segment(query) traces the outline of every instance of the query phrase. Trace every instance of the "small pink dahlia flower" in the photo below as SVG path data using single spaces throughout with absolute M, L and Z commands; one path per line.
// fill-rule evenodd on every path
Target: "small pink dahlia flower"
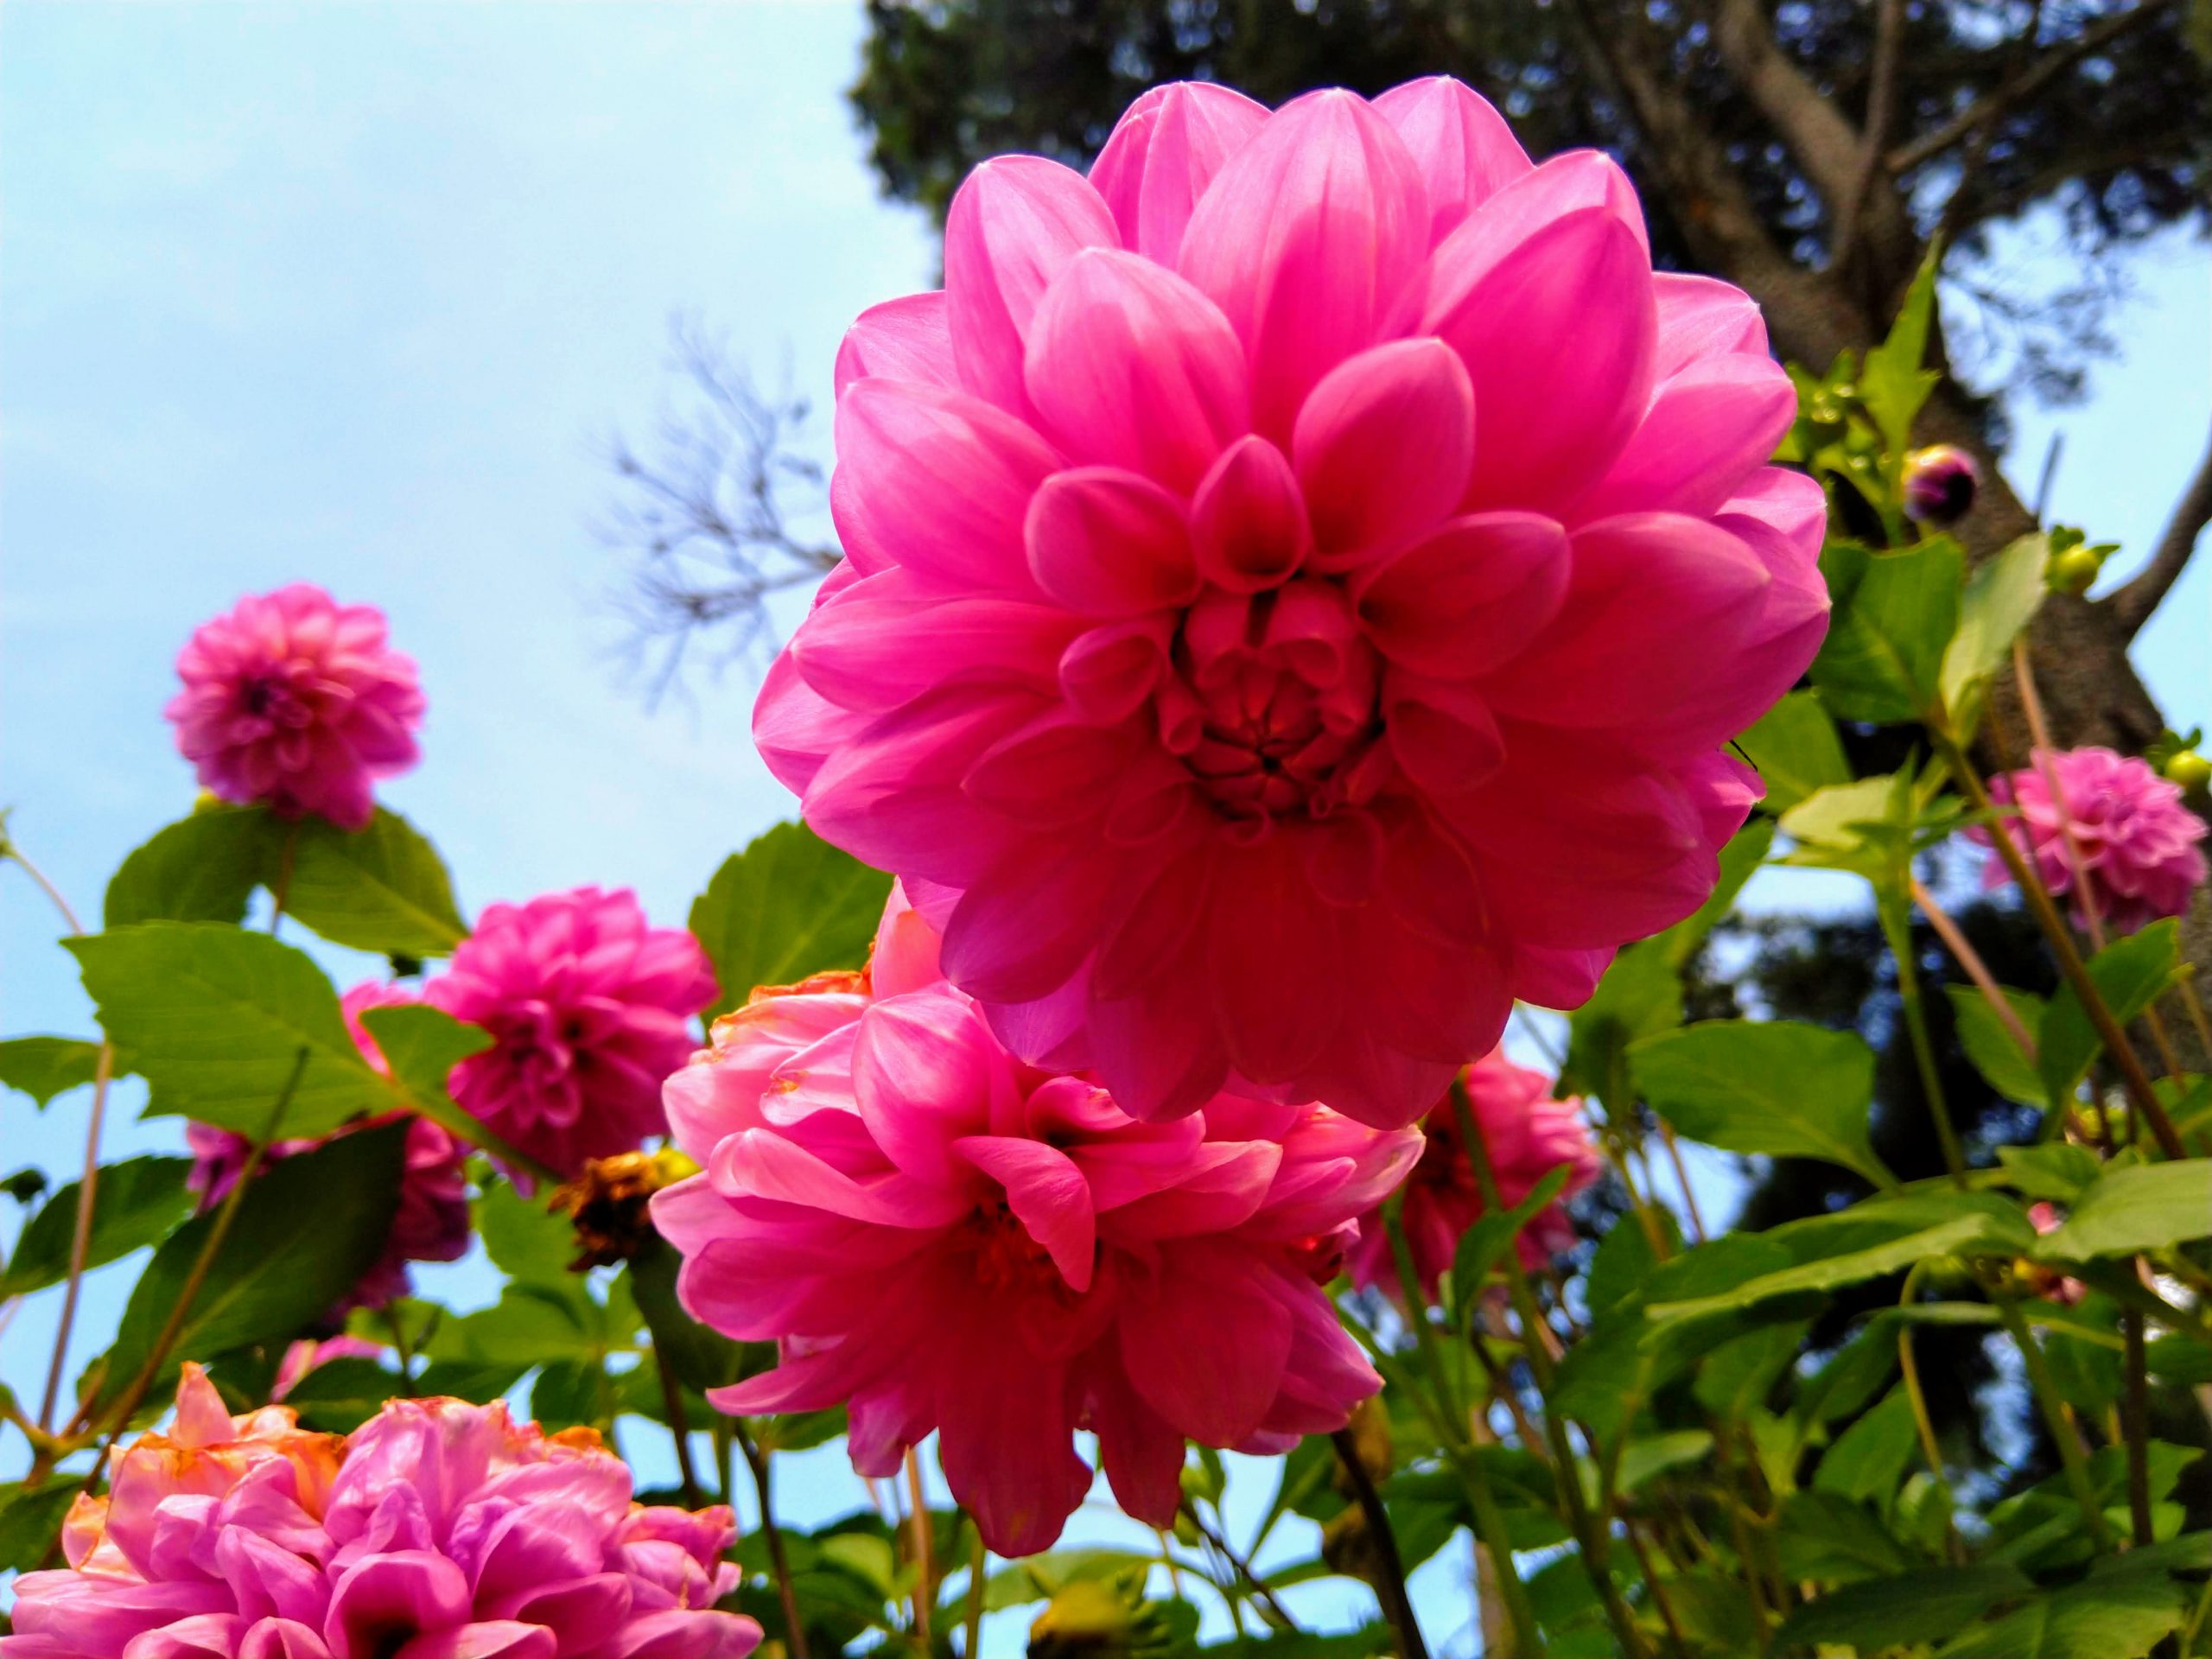
M 1366 99 L 1328 90 L 1270 111 L 1217 86 L 1155 88 L 1125 115 L 1090 175 L 1020 155 L 986 162 L 960 188 L 947 220 L 944 288 L 868 310 L 840 353 L 832 506 L 847 556 L 763 685 L 755 739 L 821 835 L 904 880 L 944 939 L 945 970 L 1026 1061 L 1096 1070 L 1123 1109 L 1149 1121 L 1196 1109 L 1226 1087 L 1402 1125 L 1425 1113 L 1468 1055 L 1493 1047 L 1513 1000 L 1578 1004 L 1619 944 L 1688 915 L 1716 882 L 1716 853 L 1758 797 L 1757 778 L 1720 747 L 1763 713 L 1810 662 L 1826 626 L 1820 486 L 1764 463 L 1796 407 L 1751 301 L 1720 282 L 1652 271 L 1641 208 L 1624 174 L 1594 151 L 1531 165 L 1489 104 L 1441 78 Z
M 349 830 L 365 827 L 373 813 L 372 783 L 411 768 L 418 755 L 414 734 L 425 709 L 413 659 L 388 647 L 385 615 L 373 605 L 340 606 L 320 586 L 296 582 L 267 595 L 245 597 L 229 613 L 205 623 L 193 634 L 176 661 L 184 688 L 166 707 L 181 753 L 194 765 L 200 784 L 228 802 L 264 804 L 286 818 L 315 814 Z
M 1574 1244 L 1575 1234 L 1563 1202 L 1595 1181 L 1603 1162 L 1580 1117 L 1580 1100 L 1553 1100 L 1544 1075 L 1511 1062 L 1500 1049 L 1468 1066 L 1462 1074 L 1476 1125 L 1492 1161 L 1502 1200 L 1509 1206 L 1520 1205 L 1550 1172 L 1564 1164 L 1570 1173 L 1559 1198 L 1537 1213 L 1518 1235 L 1517 1250 L 1524 1265 L 1535 1271 Z M 1422 1293 L 1433 1297 L 1442 1274 L 1451 1268 L 1461 1237 L 1485 1211 L 1479 1184 L 1463 1138 L 1456 1104 L 1447 1093 L 1424 1122 L 1425 1147 L 1406 1185 L 1402 1222 Z M 1402 1286 L 1379 1207 L 1362 1220 L 1358 1244 L 1346 1263 L 1356 1285 L 1397 1293 Z
M 1303 1434 L 1336 1429 L 1381 1381 L 1339 1325 L 1325 1292 L 1363 1213 L 1398 1182 L 1420 1151 L 1415 1133 L 1374 1130 L 1324 1109 L 1219 1094 L 1180 1120 L 1149 1124 L 1129 1116 L 1094 1078 L 1025 1065 L 995 1036 L 972 1000 L 936 976 L 927 939 L 896 892 L 872 971 L 767 991 L 715 1025 L 713 1046 L 667 1084 L 675 1140 L 703 1172 L 655 1194 L 655 1225 L 685 1256 L 678 1287 L 692 1314 L 729 1336 L 781 1341 L 779 1366 L 711 1396 L 732 1414 L 850 1406 L 849 1454 L 861 1474 L 883 1477 L 934 1429 L 945 1478 L 994 1551 L 1014 1556 L 1046 1548 L 1089 1490 L 1092 1472 L 1072 1446 L 1079 1427 L 1096 1433 L 1104 1470 L 1123 1509 L 1155 1526 L 1174 1522 L 1185 1437 L 1217 1447 L 1280 1452 Z
M 399 1199 L 383 1255 L 333 1311 L 339 1313 L 353 1307 L 380 1308 L 410 1290 L 409 1262 L 455 1261 L 467 1252 L 471 1222 L 464 1164 L 467 1150 L 443 1128 L 422 1116 L 411 1116 L 407 1128 Z M 187 1179 L 203 1211 L 219 1205 L 237 1180 L 252 1144 L 245 1135 L 193 1122 L 185 1131 L 195 1162 Z M 363 1009 L 414 1003 L 418 995 L 404 986 L 370 982 L 349 988 L 340 1000 L 348 1031 L 369 1063 L 381 1072 L 387 1069 L 384 1058 L 359 1019 Z M 289 1139 L 274 1143 L 264 1161 L 280 1160 L 327 1143 L 316 1139 Z M 391 1114 L 336 1131 L 340 1135 L 391 1122 L 399 1114 Z
M 736 1586 L 737 1570 L 720 1559 L 736 1535 L 728 1508 L 691 1512 L 632 1504 L 629 1471 L 586 1429 L 550 1436 L 512 1422 L 505 1407 L 443 1399 L 395 1400 L 348 1439 L 302 1433 L 282 1406 L 232 1419 L 197 1365 L 187 1365 L 172 1431 L 146 1435 L 116 1454 L 107 1497 L 79 1497 L 62 1535 L 68 1567 L 17 1578 L 12 1635 L 0 1637 L 0 1659 L 739 1659 L 760 1640 L 754 1621 L 713 1608 Z
M 2183 791 L 2145 762 L 2097 746 L 2062 752 L 2035 751 L 2032 766 L 1993 779 L 1990 791 L 1996 802 L 2018 808 L 2005 827 L 2023 853 L 2032 858 L 2047 887 L 2055 895 L 2071 895 L 2075 917 L 2085 928 L 2092 913 L 2116 932 L 2130 933 L 2161 918 L 2185 914 L 2194 890 L 2208 879 L 2207 859 L 2197 843 L 2208 835 L 2205 823 L 2183 804 Z M 1999 888 L 2011 878 L 2002 861 L 1993 855 L 1983 868 L 1983 887 Z M 2087 889 L 2077 891 L 2062 821 L 2069 823 Z M 1988 828 L 1975 824 L 1967 833 L 1984 846 L 1993 845 Z M 2054 799 L 2044 769 L 2056 772 L 2060 798 Z
M 493 1046 L 458 1064 L 450 1077 L 456 1102 L 518 1148 L 566 1176 L 576 1175 L 588 1160 L 637 1149 L 646 1137 L 664 1132 L 660 1084 L 687 1059 L 696 1041 L 689 1021 L 715 996 L 715 978 L 699 944 L 684 930 L 652 928 L 632 892 L 587 887 L 513 905 L 491 905 L 424 996 L 430 1003 L 492 1033 Z

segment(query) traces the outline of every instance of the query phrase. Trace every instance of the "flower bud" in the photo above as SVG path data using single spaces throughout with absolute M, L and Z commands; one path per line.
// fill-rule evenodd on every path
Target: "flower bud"
M 1904 478 L 1904 512 L 1913 521 L 1943 525 L 1956 522 L 1972 508 L 1980 480 L 1979 467 L 1971 455 L 1953 445 L 1937 444 L 1910 452 L 1905 458 Z
M 2094 550 L 2087 546 L 2075 546 L 2058 555 L 2050 561 L 2046 575 L 2047 585 L 2056 591 L 2080 595 L 2093 586 L 2101 569 L 2102 560 Z
M 2212 763 L 2194 748 L 2180 750 L 2167 759 L 2162 769 L 2164 777 L 2186 791 L 2195 791 L 2212 784 Z

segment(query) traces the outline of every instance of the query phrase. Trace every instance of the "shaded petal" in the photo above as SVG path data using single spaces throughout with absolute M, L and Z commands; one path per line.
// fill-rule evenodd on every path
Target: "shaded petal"
M 1457 679 L 1484 676 L 1516 656 L 1551 622 L 1566 599 L 1572 565 L 1569 540 L 1558 522 L 1532 512 L 1496 512 L 1458 518 L 1366 576 L 1358 588 L 1358 616 L 1370 640 L 1392 661 L 1428 675 Z
M 888 301 L 865 309 L 848 331 L 836 354 L 833 373 L 834 391 L 841 395 L 850 383 L 866 378 L 880 378 L 950 387 L 957 385 L 945 296 L 940 289 Z
M 1643 421 L 1604 478 L 1573 506 L 1573 516 L 1580 520 L 1647 509 L 1704 515 L 1714 512 L 1772 453 L 1796 416 L 1796 389 L 1780 365 L 1764 355 L 1734 354 L 1707 357 L 1694 363 L 1661 385 Z
M 1091 1474 L 1072 1447 L 1075 1414 L 1065 1363 L 1041 1362 L 1005 1338 L 970 1325 L 969 1363 L 963 1371 L 963 1386 L 946 1402 L 939 1433 L 939 1459 L 953 1496 L 972 1513 L 987 1548 L 1008 1557 L 1032 1554 L 1050 1545 L 1089 1490 Z
M 1659 270 L 1652 276 L 1657 327 L 1654 372 L 1662 382 L 1706 357 L 1738 353 L 1769 354 L 1767 333 L 1758 304 L 1740 289 L 1709 276 Z
M 1065 1154 L 1040 1141 L 1000 1136 L 969 1136 L 954 1142 L 957 1153 L 1004 1188 L 1007 1205 L 1029 1235 L 1047 1253 L 1071 1288 L 1080 1294 L 1090 1289 L 1096 1241 L 1096 1217 L 1090 1190 L 1081 1171 Z
M 1138 1395 L 1173 1427 L 1205 1445 L 1232 1447 L 1259 1427 L 1281 1385 L 1292 1341 L 1291 1320 L 1283 1308 L 1258 1287 L 1249 1258 L 1229 1249 L 1191 1242 L 1169 1254 L 1149 1296 L 1133 1292 L 1119 1322 L 1122 1363 Z
M 1081 625 L 1055 607 L 1018 598 L 990 594 L 952 599 L 921 593 L 906 571 L 894 569 L 849 587 L 811 614 L 794 636 L 787 653 L 813 690 L 845 709 L 874 713 L 895 708 L 938 686 L 969 681 L 1008 680 L 1048 690 L 1056 682 L 1058 657 Z
M 879 1002 L 861 1017 L 854 1049 L 852 1093 L 860 1113 L 876 1144 L 897 1167 L 918 1179 L 950 1188 L 969 1184 L 953 1162 L 952 1144 L 988 1127 L 995 1088 L 1011 1084 L 994 1073 L 1004 1070 L 1002 1060 L 994 1066 L 994 1047 L 972 1007 L 942 986 Z
M 1191 213 L 1223 164 L 1268 118 L 1266 107 L 1224 86 L 1192 80 L 1153 87 L 1140 96 L 1122 115 L 1090 169 L 1090 181 L 1107 203 L 1120 230 L 1122 245 L 1163 264 L 1173 264 Z
M 1292 454 L 1315 537 L 1317 569 L 1339 569 L 1442 520 L 1465 493 L 1476 448 L 1476 408 L 1468 370 L 1451 347 L 1437 339 L 1421 339 L 1382 345 L 1338 365 L 1316 385 L 1297 416 Z
M 1382 693 L 1388 741 L 1392 754 L 1408 778 L 1428 795 L 1446 797 L 1467 793 L 1495 774 L 1503 758 L 1503 740 L 1484 698 L 1460 683 L 1436 679 L 1394 667 L 1385 674 Z
M 1289 461 L 1274 443 L 1255 435 L 1244 437 L 1224 451 L 1199 486 L 1192 510 L 1192 534 L 1198 570 L 1211 582 L 1235 593 L 1257 592 L 1287 580 L 1311 554 L 1313 537 L 1302 494 Z
M 1439 75 L 1412 80 L 1390 88 L 1374 99 L 1374 107 L 1394 126 L 1414 160 L 1426 184 L 1431 210 L 1427 241 L 1433 246 L 1500 188 L 1531 170 L 1533 165 L 1497 109 L 1467 86 L 1451 77 Z
M 1213 982 L 1211 991 L 1230 1061 L 1241 1073 L 1257 1083 L 1281 1083 L 1295 1077 L 1326 1047 L 1338 1031 L 1342 1001 L 1341 968 L 1333 911 L 1304 878 L 1294 839 L 1276 833 L 1252 846 L 1225 854 L 1217 867 L 1207 923 L 1206 955 Z
M 1107 467 L 1086 467 L 1054 474 L 1036 493 L 1028 508 L 1025 533 L 1030 569 L 1047 594 L 1084 616 L 1122 617 L 1183 606 L 1196 595 L 1198 583 L 1183 504 L 1157 484 L 1136 474 Z
M 1099 1439 L 1100 1461 L 1119 1505 L 1129 1516 L 1164 1529 L 1174 1524 L 1181 1503 L 1180 1473 L 1185 1459 L 1185 1437 L 1137 1395 L 1116 1357 L 1098 1361 L 1101 1375 L 1090 1391 L 1090 1421 Z
M 1066 982 L 1093 949 L 1116 890 L 1120 855 L 1080 834 L 1025 839 L 963 893 L 945 930 L 941 960 L 948 978 L 970 995 L 986 1001 L 1024 1001 L 1045 996 Z

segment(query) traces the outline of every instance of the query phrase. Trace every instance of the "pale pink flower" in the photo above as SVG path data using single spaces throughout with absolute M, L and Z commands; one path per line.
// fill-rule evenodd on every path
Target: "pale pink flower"
M 116 1455 L 109 1497 L 79 1499 L 63 1535 L 68 1569 L 25 1574 L 15 1582 L 14 1634 L 0 1638 L 0 1659 L 740 1659 L 761 1637 L 754 1621 L 713 1608 L 737 1586 L 737 1569 L 721 1559 L 736 1533 L 728 1508 L 688 1512 L 633 1504 L 629 1471 L 586 1429 L 545 1437 L 533 1425 L 514 1426 L 505 1407 L 443 1399 L 395 1400 L 346 1440 L 299 1432 L 284 1407 L 232 1419 L 199 1367 L 188 1364 L 170 1434 L 147 1434 Z
M 1534 1271 L 1573 1246 L 1576 1236 L 1564 1201 L 1592 1185 L 1603 1162 L 1580 1119 L 1579 1099 L 1553 1100 L 1546 1077 L 1516 1064 L 1497 1049 L 1461 1072 L 1476 1125 L 1491 1159 L 1501 1199 L 1509 1208 L 1521 1204 L 1551 1171 L 1564 1165 L 1570 1173 L 1558 1198 L 1536 1213 L 1517 1235 L 1516 1247 L 1522 1263 Z M 1460 1238 L 1485 1211 L 1478 1179 L 1463 1139 L 1456 1103 L 1448 1093 L 1427 1116 L 1423 1153 L 1406 1184 L 1401 1220 L 1422 1293 L 1433 1296 L 1442 1274 L 1452 1268 Z M 1346 1264 L 1356 1285 L 1399 1293 L 1402 1287 L 1379 1206 L 1362 1220 L 1357 1246 Z
M 832 507 L 847 556 L 763 686 L 755 739 L 824 837 L 900 877 L 944 940 L 944 969 L 1027 1061 L 1097 1070 L 1123 1108 L 1148 1121 L 1196 1109 L 1225 1087 L 1401 1125 L 1424 1114 L 1467 1056 L 1493 1047 L 1515 996 L 1557 1007 L 1581 1001 L 1619 944 L 1677 921 L 1703 901 L 1758 784 L 1721 746 L 1760 715 L 1809 663 L 1826 626 L 1821 487 L 1764 463 L 1796 407 L 1752 302 L 1723 283 L 1652 270 L 1636 194 L 1617 165 L 1592 151 L 1531 167 L 1494 110 L 1458 82 L 1432 79 L 1368 100 L 1329 90 L 1270 112 L 1215 86 L 1158 88 L 1131 107 L 1088 178 L 1035 156 L 987 162 L 960 188 L 947 221 L 944 289 L 879 305 L 858 320 L 840 353 Z
M 265 804 L 282 817 L 321 816 L 348 830 L 364 827 L 373 815 L 372 784 L 412 767 L 418 755 L 415 735 L 425 709 L 413 659 L 388 647 L 385 615 L 373 605 L 341 606 L 317 585 L 296 582 L 266 595 L 245 597 L 233 610 L 201 625 L 184 647 L 175 664 L 184 687 L 165 709 L 181 753 L 194 764 L 200 785 L 228 802 Z
M 587 1160 L 632 1150 L 664 1128 L 660 1103 L 661 1082 L 684 1062 L 696 1041 L 690 1020 L 714 999 L 716 986 L 704 953 L 689 931 L 651 927 L 633 893 L 587 887 L 513 905 L 493 904 L 424 995 L 430 1003 L 490 1033 L 493 1045 L 454 1067 L 449 1082 L 456 1102 L 513 1145 L 567 1177 L 579 1173 Z
M 421 1116 L 409 1116 L 399 1198 L 383 1255 L 332 1312 L 340 1314 L 353 1307 L 380 1308 L 410 1290 L 410 1262 L 454 1262 L 466 1253 L 471 1232 L 464 1166 L 467 1149 L 440 1126 Z M 195 1162 L 187 1179 L 203 1211 L 218 1206 L 237 1180 L 252 1143 L 242 1134 L 191 1122 L 185 1131 Z M 353 987 L 340 999 L 347 1029 L 370 1065 L 381 1072 L 389 1068 L 359 1018 L 365 1008 L 404 1005 L 420 1000 L 417 993 L 404 986 L 371 982 Z M 288 1139 L 272 1144 L 264 1164 L 302 1153 L 359 1129 L 388 1125 L 402 1115 L 395 1113 L 346 1127 L 323 1139 Z
M 2080 1281 L 2035 1262 L 2021 1262 L 2018 1274 L 2032 1292 L 2043 1299 L 2062 1306 L 2076 1306 L 2087 1294 L 2087 1287 Z M 2055 1205 L 2045 1200 L 2031 1205 L 2027 1214 L 2038 1236 L 2056 1232 L 2065 1219 Z
M 2115 932 L 2130 933 L 2159 918 L 2186 913 L 2194 890 L 2207 880 L 2207 859 L 2197 843 L 2208 834 L 2204 822 L 2183 804 L 2183 791 L 2142 760 L 2094 746 L 2061 752 L 2035 751 L 2032 766 L 1992 779 L 1991 794 L 1999 804 L 2018 808 L 2005 822 L 2017 845 L 2033 860 L 2047 888 L 2055 895 L 2072 895 L 2075 918 L 2086 928 L 2092 912 Z M 2061 818 L 2070 823 L 2088 892 L 2077 892 Z M 1985 888 L 2001 887 L 2011 877 L 2001 860 L 1993 855 L 1982 871 Z M 2062 799 L 2055 802 L 2044 772 L 2046 764 L 2056 772 Z M 1985 846 L 1993 845 L 1990 830 L 1975 824 L 1967 833 Z
M 1155 1526 L 1174 1522 L 1185 1441 L 1270 1453 L 1339 1426 L 1380 1380 L 1340 1325 L 1325 1292 L 1361 1214 L 1400 1179 L 1420 1150 L 1414 1131 L 1376 1131 L 1322 1108 L 1219 1095 L 1178 1121 L 1146 1124 L 1127 1115 L 1094 1078 L 1028 1067 L 1007 1052 L 970 999 L 932 974 L 912 918 L 896 893 L 872 976 L 757 995 L 715 1026 L 713 1046 L 667 1084 L 674 1139 L 704 1172 L 655 1194 L 655 1225 L 685 1256 L 678 1287 L 694 1316 L 734 1338 L 782 1343 L 778 1368 L 711 1396 L 732 1414 L 849 1407 L 849 1455 L 860 1473 L 883 1477 L 933 1430 L 947 1482 L 995 1552 L 1024 1554 L 1050 1544 L 1092 1481 L 1072 1442 L 1079 1427 L 1097 1433 L 1103 1466 L 1123 1509 Z

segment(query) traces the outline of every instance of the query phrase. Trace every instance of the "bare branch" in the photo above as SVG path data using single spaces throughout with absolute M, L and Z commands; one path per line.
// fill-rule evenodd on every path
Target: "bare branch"
M 619 437 L 610 448 L 610 464 L 626 488 L 597 530 L 602 542 L 626 555 L 632 567 L 617 605 L 632 624 L 627 653 L 645 677 L 648 705 L 655 704 L 679 681 L 696 639 L 714 639 L 717 662 L 761 661 L 775 639 L 766 604 L 773 594 L 811 584 L 836 565 L 842 554 L 830 536 L 807 534 L 798 525 L 821 514 L 823 479 L 821 467 L 798 449 L 810 410 L 788 390 L 769 395 L 695 319 L 678 316 L 671 321 L 672 365 L 683 378 L 685 397 L 660 420 L 652 454 L 644 456 Z
M 1936 157 L 1980 130 L 2033 94 L 2066 68 L 2165 10 L 2175 0 L 2140 0 L 2132 8 L 2107 16 L 2029 66 L 1931 132 L 1890 151 L 1884 163 L 1891 175 L 1901 175 Z
M 1866 116 L 1859 157 L 1847 194 L 1836 206 L 1829 255 L 1830 264 L 1840 270 L 1847 267 L 1893 117 L 1904 10 L 1904 0 L 1878 0 L 1876 30 Z
M 2145 569 L 2103 601 L 2124 637 L 2132 639 L 2147 621 L 2184 569 L 2208 522 L 2212 522 L 2212 447 L 2208 448 Z

